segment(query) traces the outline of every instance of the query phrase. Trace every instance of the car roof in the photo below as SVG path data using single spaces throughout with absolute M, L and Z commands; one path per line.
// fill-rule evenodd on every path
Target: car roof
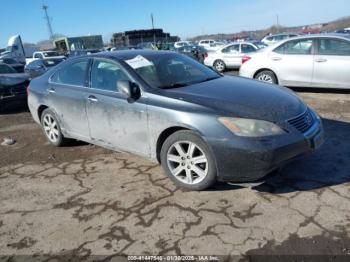
M 158 55 L 163 55 L 171 53 L 175 53 L 171 51 L 159 51 L 149 50 L 137 49 L 135 50 L 121 50 L 109 52 L 103 52 L 92 54 L 85 56 L 79 56 L 82 57 L 100 57 L 111 58 L 115 58 L 119 60 L 124 60 L 131 59 L 139 55 L 144 56 L 148 56 L 157 54 Z
M 319 34 L 315 34 L 301 35 L 283 40 L 273 44 L 263 49 L 263 52 L 267 52 L 274 49 L 279 46 L 289 41 L 301 39 L 320 38 L 336 38 L 345 40 L 350 41 L 350 35 L 337 33 L 323 33 Z

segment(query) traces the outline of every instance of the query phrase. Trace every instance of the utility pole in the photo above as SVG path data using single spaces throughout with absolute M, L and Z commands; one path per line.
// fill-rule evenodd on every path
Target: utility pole
M 279 26 L 279 15 L 277 13 L 276 18 L 276 24 L 278 28 Z
M 45 13 L 45 18 L 43 19 L 46 19 L 48 29 L 50 38 L 50 40 L 53 40 L 53 32 L 50 20 L 50 17 L 48 15 L 48 11 L 47 13 L 48 6 L 43 4 L 42 6 L 42 10 L 43 9 Z
M 154 47 L 156 43 L 156 39 L 154 27 L 154 22 L 153 13 L 151 13 L 151 19 L 153 31 L 153 37 Z

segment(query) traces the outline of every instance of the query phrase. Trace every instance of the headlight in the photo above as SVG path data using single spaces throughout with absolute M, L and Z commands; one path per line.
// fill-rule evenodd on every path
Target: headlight
M 278 126 L 270 122 L 262 120 L 246 119 L 242 118 L 220 117 L 218 120 L 237 136 L 252 137 L 260 137 L 278 135 L 285 133 L 285 131 Z

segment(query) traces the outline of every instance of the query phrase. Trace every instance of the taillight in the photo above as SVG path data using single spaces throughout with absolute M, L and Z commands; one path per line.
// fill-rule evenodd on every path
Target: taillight
M 204 57 L 207 58 L 208 56 L 207 52 L 206 54 L 205 52 Z
M 252 58 L 248 56 L 244 56 L 242 59 L 242 64 L 243 64 L 251 59 Z
M 30 91 L 30 86 L 28 85 L 26 89 L 27 95 L 29 95 Z

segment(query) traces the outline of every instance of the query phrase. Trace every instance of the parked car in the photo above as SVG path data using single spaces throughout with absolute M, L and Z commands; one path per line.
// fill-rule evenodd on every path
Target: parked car
M 204 48 L 209 52 L 218 50 L 219 48 L 224 46 L 226 45 L 228 45 L 222 42 L 214 42 L 213 44 L 209 44 L 209 45 Z M 200 47 L 203 47 L 204 49 L 203 45 Z
M 0 63 L 0 112 L 3 112 L 7 110 L 16 106 L 23 106 L 27 104 L 27 100 L 26 89 L 29 83 L 29 76 L 24 73 L 19 73 L 14 69 L 10 66 L 4 63 Z
M 19 73 L 23 73 L 24 71 L 24 64 L 22 63 L 20 63 L 16 60 L 12 58 L 1 58 L 0 61 L 0 63 L 4 63 L 9 65 Z
M 279 33 L 281 34 L 269 35 L 264 37 L 261 41 L 262 42 L 267 45 L 271 45 L 280 41 L 290 38 L 295 37 L 300 35 L 296 33 Z
M 175 42 L 174 45 L 174 46 L 176 49 L 184 46 L 190 46 L 193 44 L 189 41 L 177 41 L 179 42 Z
M 251 78 L 267 82 L 293 87 L 349 88 L 350 88 L 350 36 L 338 34 L 322 34 L 318 35 L 308 35 L 286 40 L 276 45 L 267 48 L 243 58 L 244 62 L 240 69 L 240 76 Z
M 205 40 L 200 40 L 198 43 L 198 45 L 204 47 L 206 49 L 210 48 L 210 46 L 215 44 L 216 42 L 215 40 L 209 39 L 203 39 Z
M 184 46 L 177 49 L 176 50 L 177 52 L 188 56 L 196 60 L 201 63 L 204 63 L 204 59 L 208 56 L 207 51 L 207 50 L 200 46 Z
M 35 60 L 42 59 L 50 58 L 65 59 L 66 57 L 61 55 L 56 51 L 38 51 L 33 53 L 33 57 L 31 58 L 26 59 L 26 64 L 28 64 Z
M 113 149 L 135 153 L 160 162 L 166 173 L 177 185 L 194 190 L 204 190 L 218 181 L 253 181 L 262 177 L 274 170 L 287 160 L 318 148 L 323 143 L 323 132 L 320 117 L 291 91 L 285 88 L 247 79 L 230 76 L 223 76 L 190 58 L 174 52 L 137 50 L 97 54 L 67 60 L 38 78 L 33 79 L 28 90 L 28 103 L 33 119 L 42 126 L 43 131 L 49 142 L 56 146 L 62 146 L 69 137 Z
M 64 61 L 64 59 L 58 58 L 54 58 L 50 59 L 40 59 L 32 61 L 32 62 L 25 66 L 25 67 L 24 71 L 28 74 L 29 74 L 31 78 L 33 78 L 41 75 L 53 67 Z
M 97 49 L 89 49 L 87 50 L 78 50 L 70 51 L 68 57 L 69 58 L 79 56 L 89 55 L 95 53 L 101 52 L 101 50 Z M 63 59 L 58 57 L 57 59 Z M 65 59 L 65 58 L 66 57 L 62 58 Z
M 242 59 L 245 55 L 256 51 L 261 48 L 256 45 L 252 43 L 244 42 L 238 42 L 240 43 L 235 43 L 227 45 L 221 48 L 214 52 L 208 52 L 208 56 L 204 59 L 204 64 L 210 67 L 213 67 L 217 72 L 222 72 L 229 68 L 239 68 L 242 63 Z

